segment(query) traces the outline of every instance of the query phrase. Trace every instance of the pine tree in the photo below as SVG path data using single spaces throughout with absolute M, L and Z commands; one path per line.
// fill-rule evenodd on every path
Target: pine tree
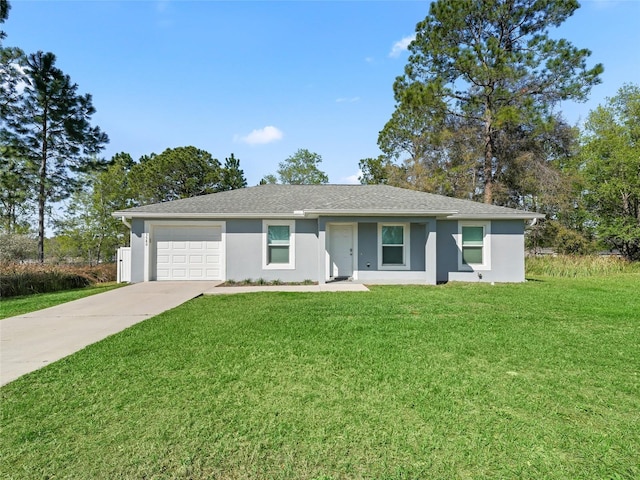
M 20 158 L 24 159 L 26 167 L 30 174 L 37 199 L 38 221 L 38 259 L 44 261 L 45 218 L 49 204 L 66 198 L 79 188 L 78 174 L 94 171 L 105 165 L 96 156 L 108 141 L 108 137 L 99 128 L 90 124 L 91 117 L 95 112 L 90 94 L 82 95 L 77 93 L 78 86 L 55 65 L 55 54 L 39 52 L 28 56 L 25 63 L 25 76 L 26 84 L 19 103 L 8 114 L 6 120 L 5 137 Z
M 232 152 L 230 157 L 225 159 L 225 163 L 221 171 L 220 191 L 224 191 L 243 188 L 247 186 L 247 182 L 242 169 L 240 169 L 240 160 L 234 157 Z
M 565 39 L 553 39 L 548 32 L 550 27 L 557 27 L 573 14 L 580 4 L 575 0 L 544 1 L 526 0 L 438 0 L 431 3 L 429 14 L 416 28 L 416 37 L 409 47 L 411 54 L 403 76 L 397 78 L 394 87 L 396 113 L 383 129 L 379 141 L 382 150 L 391 156 L 410 143 L 418 143 L 412 151 L 420 153 L 422 146 L 430 143 L 428 136 L 451 124 L 451 118 L 463 119 L 465 129 L 473 127 L 481 148 L 477 155 L 481 189 L 486 203 L 493 203 L 496 185 L 505 171 L 510 168 L 510 158 L 500 150 L 499 138 L 515 126 L 523 126 L 537 136 L 541 130 L 554 128 L 553 107 L 565 100 L 584 101 L 593 85 L 598 84 L 603 68 L 600 64 L 588 69 L 585 63 L 591 52 L 585 49 L 578 49 Z

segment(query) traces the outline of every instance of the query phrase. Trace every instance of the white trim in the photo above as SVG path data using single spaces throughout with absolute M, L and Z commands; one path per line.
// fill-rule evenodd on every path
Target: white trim
M 451 220 L 501 220 L 522 220 L 543 219 L 547 217 L 545 215 L 533 212 L 521 212 L 523 213 L 493 214 L 456 214 L 450 215 L 444 218 Z
M 378 258 L 378 270 L 410 270 L 410 223 L 386 222 L 379 222 L 377 232 Z M 382 230 L 383 226 L 403 226 L 403 263 L 400 265 L 384 265 L 382 257 L 383 246 L 382 243 Z
M 358 276 L 358 281 L 363 283 L 402 284 L 424 284 L 428 283 L 425 278 L 425 271 L 393 271 L 385 270 L 381 271 L 369 270 L 361 270 L 357 272 Z
M 144 245 L 144 281 L 147 282 L 156 275 L 154 262 L 150 260 L 156 256 L 153 250 L 155 240 L 153 235 L 155 227 L 161 226 L 190 227 L 221 227 L 221 280 L 226 282 L 226 222 L 222 221 L 197 221 L 175 220 L 145 220 L 143 237 Z
M 262 225 L 262 268 L 266 270 L 291 270 L 295 269 L 295 220 L 277 220 L 263 220 Z M 290 239 L 289 242 L 289 262 L 285 264 L 276 263 L 270 264 L 268 262 L 268 236 L 267 234 L 269 226 L 288 226 Z
M 458 221 L 458 232 L 456 236 L 456 242 L 458 249 L 458 271 L 485 271 L 491 269 L 491 221 Z M 470 226 L 483 227 L 483 264 L 467 264 L 463 263 L 462 228 Z
M 149 228 L 146 221 L 144 227 L 144 231 L 142 234 L 142 238 L 144 246 L 144 256 L 143 269 L 144 267 L 143 281 L 146 282 L 150 281 L 150 252 L 151 248 L 150 243 L 150 238 Z
M 391 216 L 395 217 L 402 216 L 416 217 L 435 216 L 448 216 L 458 214 L 457 210 L 431 210 L 409 209 L 405 210 L 399 209 L 372 209 L 368 210 L 354 209 L 347 210 L 345 209 L 307 209 L 303 211 L 305 216 L 355 216 L 359 217 L 382 216 Z
M 421 217 L 428 216 L 448 217 L 459 213 L 455 210 L 418 210 L 414 209 L 406 210 L 375 209 L 369 210 L 321 209 L 323 210 L 306 209 L 308 210 L 295 210 L 291 212 L 283 213 L 256 212 L 254 213 L 232 212 L 188 213 L 166 212 L 124 211 L 117 211 L 110 214 L 114 217 L 124 217 L 128 219 L 136 218 L 193 219 L 230 219 L 240 218 L 263 219 L 289 219 L 293 216 L 301 216 L 309 218 L 316 218 L 320 216 L 399 216 Z
M 358 254 L 358 222 L 332 222 L 326 224 L 325 247 L 325 281 L 328 281 L 332 279 L 331 275 L 332 271 L 331 264 L 331 230 L 332 226 L 351 226 L 352 230 L 352 279 L 357 280 L 358 278 L 357 268 Z
M 244 213 L 240 212 L 184 213 L 129 211 L 117 211 L 112 213 L 112 217 L 119 217 L 127 219 L 139 218 L 148 219 L 162 218 L 179 219 L 231 219 L 239 218 L 256 219 L 289 219 L 293 216 L 311 218 L 317 218 L 321 216 L 356 216 L 360 217 L 383 216 L 432 217 L 453 220 L 515 220 L 520 219 L 524 220 L 541 219 L 545 218 L 544 214 L 534 212 L 516 211 L 512 213 L 480 213 L 476 214 L 466 213 L 462 214 L 455 210 L 390 210 L 386 209 L 368 210 L 342 210 L 338 209 L 316 210 L 310 209 L 308 210 L 296 210 L 286 213 Z
M 117 251 L 117 283 L 131 282 L 131 247 L 120 247 Z

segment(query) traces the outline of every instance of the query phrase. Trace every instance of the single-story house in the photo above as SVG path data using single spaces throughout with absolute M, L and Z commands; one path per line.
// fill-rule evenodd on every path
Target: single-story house
M 432 283 L 453 281 L 524 282 L 524 222 L 544 217 L 539 214 L 384 185 L 262 185 L 127 209 L 113 213 L 131 227 L 131 282 L 163 280 L 279 280 L 283 282 L 315 281 L 321 283 L 343 278 L 366 283 Z

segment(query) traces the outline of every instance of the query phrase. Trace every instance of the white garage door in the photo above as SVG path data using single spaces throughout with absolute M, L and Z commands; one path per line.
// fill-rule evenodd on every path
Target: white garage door
M 218 226 L 164 226 L 155 228 L 153 234 L 155 240 L 156 280 L 222 280 L 223 275 L 222 266 L 224 261 L 222 247 L 222 228 Z

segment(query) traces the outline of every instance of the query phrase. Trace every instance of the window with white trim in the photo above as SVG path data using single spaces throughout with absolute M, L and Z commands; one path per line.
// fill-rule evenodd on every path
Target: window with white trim
M 268 269 L 291 269 L 295 268 L 295 221 L 263 221 L 263 268 Z
M 460 222 L 458 226 L 459 266 L 460 270 L 490 269 L 490 222 Z
M 378 224 L 378 265 L 379 269 L 401 270 L 405 269 L 409 269 L 409 224 Z

